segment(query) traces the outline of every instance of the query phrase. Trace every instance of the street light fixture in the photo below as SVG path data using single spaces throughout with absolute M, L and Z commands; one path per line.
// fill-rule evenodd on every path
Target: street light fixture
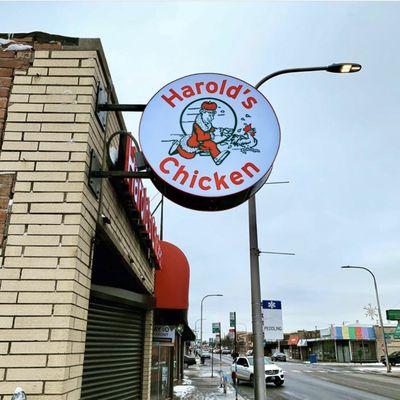
M 258 246 L 256 207 L 255 194 L 248 201 L 249 229 L 250 257 L 251 290 L 252 306 L 253 349 L 254 361 L 254 373 L 255 377 L 254 384 L 254 390 L 255 400 L 262 400 L 266 399 L 263 341 L 262 321 L 261 312 L 261 298 L 259 266 L 259 260 L 260 250 Z M 295 68 L 280 70 L 266 76 L 258 82 L 255 88 L 258 89 L 266 82 L 273 77 L 285 74 L 302 72 L 325 71 L 335 73 L 350 73 L 360 71 L 361 65 L 353 63 L 338 63 L 327 66 L 317 67 Z
M 329 72 L 338 73 L 352 73 L 360 71 L 362 67 L 360 64 L 348 63 L 349 64 L 341 63 L 339 64 L 332 64 L 327 67 L 327 71 Z
M 370 273 L 373 279 L 376 297 L 378 309 L 379 318 L 381 327 L 382 338 L 383 340 L 385 352 L 385 357 L 387 373 L 391 373 L 391 366 L 389 362 L 387 345 L 387 341 L 385 336 L 382 316 L 379 298 L 377 284 L 375 276 L 371 270 L 365 267 L 359 266 L 351 266 L 347 265 L 349 266 L 341 266 L 342 269 L 361 269 L 365 270 Z
M 200 349 L 202 348 L 203 338 L 203 304 L 204 300 L 208 297 L 219 297 L 224 296 L 221 294 L 209 294 L 205 296 L 204 296 L 201 301 L 201 310 L 200 327 Z

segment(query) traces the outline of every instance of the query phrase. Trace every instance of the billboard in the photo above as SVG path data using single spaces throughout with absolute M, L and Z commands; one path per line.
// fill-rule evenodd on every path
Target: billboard
M 275 300 L 262 300 L 262 310 L 264 330 L 264 337 L 266 341 L 270 341 L 283 340 L 283 331 L 282 310 L 281 301 Z

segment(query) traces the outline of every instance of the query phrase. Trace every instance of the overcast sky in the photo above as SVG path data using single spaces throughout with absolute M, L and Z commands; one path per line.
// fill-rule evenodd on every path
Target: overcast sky
M 149 2 L 0 3 L 1 32 L 27 32 L 38 30 L 61 35 L 101 38 L 120 103 L 145 103 L 165 84 L 182 76 L 199 72 L 218 72 L 232 75 L 254 84 L 266 74 L 282 68 L 326 65 L 333 62 L 352 61 L 364 65 L 361 73 L 344 75 L 315 72 L 276 77 L 261 89 L 273 106 L 281 124 L 282 142 L 270 181 L 290 180 L 290 184 L 265 186 L 257 195 L 259 242 L 261 250 L 297 253 L 293 257 L 262 255 L 260 259 L 262 298 L 282 300 L 284 331 L 320 328 L 346 321 L 368 323 L 363 307 L 375 301 L 372 279 L 365 271 L 339 269 L 341 264 L 371 265 L 377 276 L 383 309 L 399 307 L 400 229 L 399 140 L 400 54 L 398 48 L 400 8 L 397 2 L 344 2 L 336 3 L 302 2 Z M 222 321 L 223 331 L 228 329 L 229 311 L 236 311 L 240 329 L 251 329 L 247 203 L 226 212 L 206 213 L 191 211 L 167 202 L 165 210 L 165 239 L 179 246 L 187 255 L 191 269 L 189 321 L 194 329 L 194 321 L 200 318 L 200 300 L 205 294 L 221 292 L 225 297 L 206 299 L 205 304 L 204 338 L 211 336 L 211 322 Z M 127 127 L 137 134 L 138 116 L 126 115 Z

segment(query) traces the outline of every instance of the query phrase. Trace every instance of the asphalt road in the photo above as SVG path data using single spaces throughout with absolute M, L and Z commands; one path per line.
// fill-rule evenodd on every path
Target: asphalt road
M 285 378 L 285 384 L 281 387 L 276 387 L 272 384 L 267 384 L 267 400 L 274 400 L 387 400 L 389 399 L 400 400 L 400 378 L 363 372 L 356 372 L 350 368 L 342 367 L 324 366 L 316 364 L 307 364 L 284 362 L 276 362 L 284 370 Z M 241 383 L 238 387 L 238 391 L 241 396 L 248 400 L 253 399 L 253 388 L 249 384 Z M 230 368 L 232 360 L 230 356 L 222 356 L 223 361 L 222 366 L 223 371 L 230 375 Z M 219 355 L 215 355 L 214 365 L 217 372 L 219 369 Z M 210 363 L 209 359 L 206 363 Z

